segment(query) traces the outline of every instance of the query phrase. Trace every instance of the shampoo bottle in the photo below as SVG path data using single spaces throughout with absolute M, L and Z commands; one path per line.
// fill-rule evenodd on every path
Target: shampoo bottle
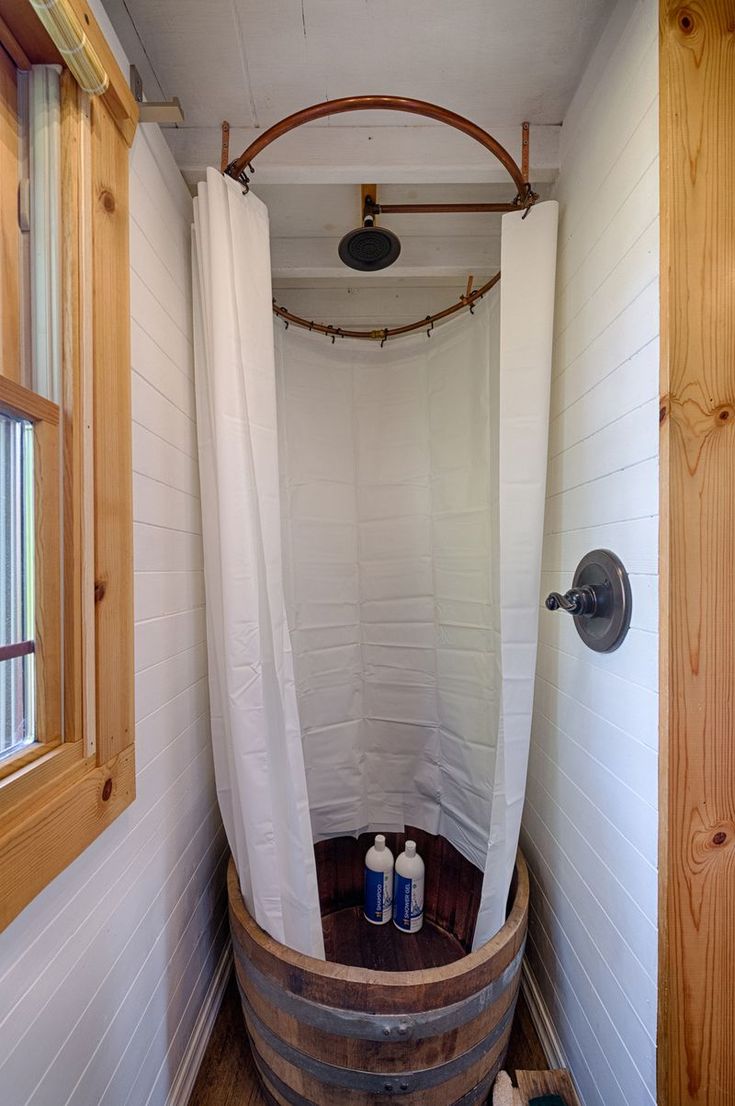
M 404 850 L 395 861 L 394 904 L 394 923 L 402 932 L 415 933 L 421 929 L 423 922 L 424 896 L 424 878 L 425 868 L 424 863 L 416 851 L 416 842 L 407 839 Z
M 394 861 L 392 853 L 386 846 L 384 835 L 378 834 L 372 847 L 368 850 L 365 861 L 364 898 L 364 916 L 372 924 L 381 925 L 390 921 L 392 917 L 392 898 Z

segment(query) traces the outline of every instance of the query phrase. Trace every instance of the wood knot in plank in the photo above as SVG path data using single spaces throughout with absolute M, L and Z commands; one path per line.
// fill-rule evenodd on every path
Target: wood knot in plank
M 111 778 L 107 778 L 104 783 L 102 791 L 102 800 L 106 802 L 110 799 L 113 789 L 113 784 Z
M 103 190 L 100 195 L 100 201 L 105 211 L 109 214 L 115 213 L 116 208 L 116 203 L 114 195 L 108 190 Z
M 696 27 L 694 16 L 691 10 L 686 7 L 681 7 L 676 14 L 676 23 L 681 33 L 685 35 L 690 35 L 695 31 Z
M 99 603 L 104 599 L 106 592 L 106 582 L 103 580 L 95 581 L 94 592 L 95 603 Z
M 694 830 L 692 838 L 692 859 L 697 866 L 706 865 L 716 857 L 724 848 L 729 849 L 735 842 L 735 824 L 726 819 L 708 825 L 703 820 Z
M 735 408 L 728 406 L 722 406 L 716 410 L 716 424 L 721 427 L 731 421 L 735 421 Z

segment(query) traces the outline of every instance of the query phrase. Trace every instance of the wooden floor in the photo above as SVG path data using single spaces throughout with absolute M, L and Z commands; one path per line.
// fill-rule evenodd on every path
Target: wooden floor
M 365 922 L 360 906 L 351 906 L 322 917 L 326 958 L 330 962 L 377 971 L 411 971 L 444 966 L 463 958 L 466 954 L 459 941 L 443 929 L 427 920 L 417 934 L 398 934 L 393 924 L 373 925 Z
M 254 1065 L 245 1035 L 234 976 L 230 982 L 194 1087 L 189 1106 L 268 1106 L 259 1089 Z M 520 1069 L 542 1070 L 548 1067 L 522 995 L 518 1003 L 505 1068 L 511 1072 Z

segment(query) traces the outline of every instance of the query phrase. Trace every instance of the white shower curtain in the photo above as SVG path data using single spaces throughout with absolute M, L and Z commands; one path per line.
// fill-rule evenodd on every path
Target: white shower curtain
M 204 525 L 210 679 L 217 780 L 226 825 L 246 900 L 263 928 L 295 947 L 323 955 L 311 838 L 415 825 L 442 834 L 486 873 L 475 942 L 486 941 L 502 924 L 517 843 L 530 733 L 544 501 L 557 205 L 538 204 L 525 221 L 515 214 L 503 217 L 502 281 L 471 318 L 468 313 L 424 336 L 379 345 L 326 339 L 278 326 L 278 405 L 276 396 L 266 211 L 256 198 L 210 169 L 195 213 L 197 400 Z
M 485 874 L 474 944 L 482 944 L 502 926 L 518 840 L 525 786 L 536 654 L 540 565 L 544 509 L 556 241 L 557 204 L 544 202 L 527 216 L 509 214 L 502 220 L 501 281 L 475 310 L 435 329 L 386 344 L 328 340 L 318 335 L 276 324 L 279 424 L 287 611 L 291 634 L 313 831 L 316 838 L 365 831 L 401 831 L 406 823 L 443 836 Z
M 497 759 L 495 766 L 490 829 L 480 907 L 474 938 L 475 949 L 493 936 L 503 922 L 518 843 L 525 792 L 531 725 L 538 631 L 538 603 L 545 502 L 557 239 L 558 203 L 551 201 L 536 205 L 526 218 L 516 213 L 503 215 L 501 246 L 501 304 L 499 370 L 499 502 L 500 706 Z
M 256 921 L 275 938 L 300 951 L 324 958 L 324 950 L 292 660 L 282 586 L 277 433 L 268 218 L 265 206 L 230 179 L 210 168 L 195 201 L 193 240 L 196 398 L 202 505 L 212 735 L 218 798 L 245 901 Z

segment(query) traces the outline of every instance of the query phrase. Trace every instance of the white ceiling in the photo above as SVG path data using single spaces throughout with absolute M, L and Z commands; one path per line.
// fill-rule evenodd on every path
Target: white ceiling
M 227 118 L 235 126 L 265 127 L 300 107 L 337 96 L 382 92 L 437 101 L 484 123 L 561 123 L 589 50 L 598 38 L 609 0 L 294 0 L 105 0 L 114 24 L 122 23 L 126 9 L 148 57 L 147 90 L 150 98 L 180 96 L 189 125 L 208 126 Z
M 557 125 L 562 121 L 586 60 L 613 5 L 609 0 L 290 0 L 103 0 L 124 47 L 141 72 L 148 99 L 179 97 L 186 115 L 185 129 L 218 128 L 224 118 L 235 128 L 264 128 L 300 108 L 329 98 L 369 93 L 388 93 L 438 102 L 488 127 L 518 127 L 525 119 L 537 125 Z M 331 127 L 388 127 L 406 123 L 406 116 L 364 113 L 332 118 Z M 411 127 L 433 123 L 410 116 Z
M 264 129 L 284 116 L 313 103 L 345 95 L 388 93 L 433 101 L 469 117 L 492 132 L 520 162 L 521 122 L 531 121 L 531 180 L 536 186 L 553 181 L 558 167 L 558 131 L 588 58 L 614 5 L 614 0 L 198 0 L 102 0 L 125 49 L 141 73 L 147 99 L 179 98 L 185 113 L 185 125 L 164 131 L 178 163 L 192 187 L 220 157 L 220 123 L 226 118 L 232 127 L 230 157 L 235 157 Z M 313 284 L 357 280 L 337 259 L 337 243 L 344 232 L 358 223 L 359 182 L 378 182 L 384 202 L 512 199 L 516 191 L 504 170 L 480 146 L 454 131 L 420 117 L 385 113 L 360 113 L 335 117 L 291 132 L 257 157 L 253 188 L 270 207 L 275 282 Z M 399 263 L 381 275 L 371 274 L 366 281 L 432 283 L 435 279 L 464 285 L 468 271 L 479 278 L 497 268 L 499 216 L 384 216 L 405 245 Z

